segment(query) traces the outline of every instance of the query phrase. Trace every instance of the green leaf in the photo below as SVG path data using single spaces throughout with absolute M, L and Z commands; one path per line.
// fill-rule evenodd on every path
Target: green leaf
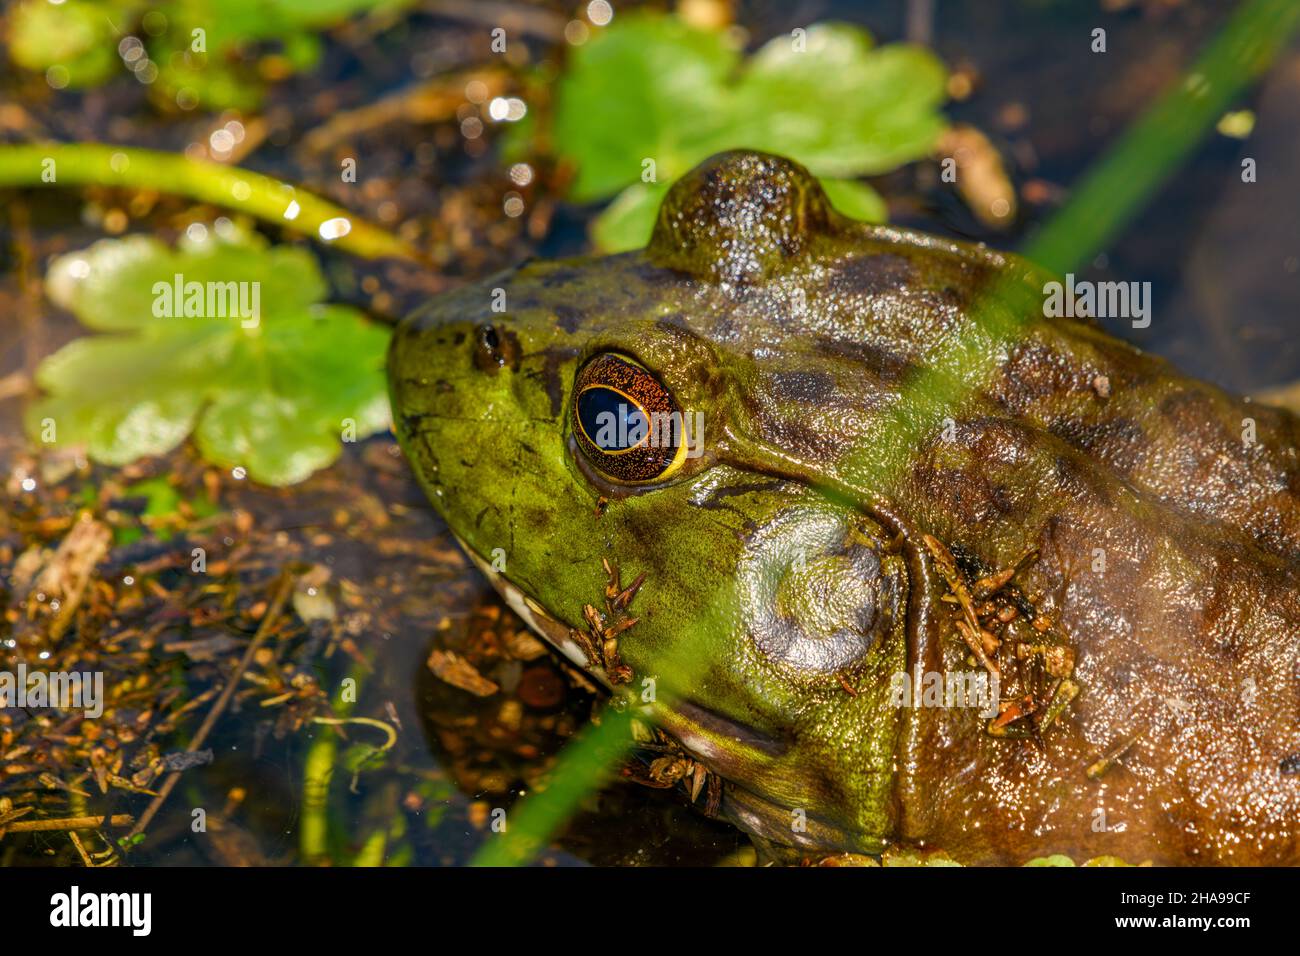
M 884 199 L 872 188 L 867 184 L 853 180 L 823 178 L 820 182 L 832 206 L 839 212 L 853 219 L 874 223 L 882 223 L 888 220 L 888 209 Z
M 241 62 L 238 55 L 258 45 L 278 40 L 293 70 L 310 69 L 319 59 L 320 43 L 315 32 L 331 28 L 360 13 L 379 9 L 395 12 L 413 4 L 413 0 L 162 0 L 156 3 L 143 0 L 22 0 L 12 14 L 9 45 L 14 62 L 25 70 L 44 71 L 55 65 L 67 70 L 69 87 L 98 85 L 123 68 L 116 46 L 123 34 L 140 33 L 158 73 L 153 92 L 158 98 L 172 101 L 183 88 L 202 106 L 251 110 L 259 105 L 266 88 L 255 63 Z M 146 11 L 161 14 L 167 30 L 159 36 L 146 35 L 136 27 Z M 202 30 L 203 52 L 194 50 L 195 30 Z
M 193 431 L 200 451 L 217 465 L 245 467 L 252 478 L 275 486 L 299 481 L 338 458 L 340 437 L 349 421 L 358 439 L 388 427 L 388 407 L 383 369 L 388 331 L 367 323 L 355 309 L 318 303 L 327 289 L 310 254 L 292 247 L 270 247 L 252 235 L 237 233 L 224 239 L 213 236 L 172 249 L 147 236 L 105 241 L 54 261 L 48 277 L 49 296 L 93 329 L 119 333 L 78 339 L 42 362 L 35 378 L 47 395 L 27 409 L 28 432 L 36 438 L 52 423 L 57 445 L 84 445 L 93 459 L 114 465 L 171 451 Z M 243 305 L 260 304 L 256 325 L 233 306 L 237 299 L 201 299 L 203 314 L 186 316 L 184 306 L 201 304 L 189 294 L 197 282 L 203 291 L 220 285 L 230 295 L 243 289 Z M 182 276 L 182 296 L 175 296 L 176 276 Z
M 650 238 L 660 205 L 667 192 L 669 184 L 649 184 L 637 183 L 625 189 L 592 224 L 592 238 L 597 250 L 608 253 L 620 252 L 644 247 Z
M 17 65 L 25 69 L 43 73 L 53 67 L 66 69 L 67 86 L 74 88 L 96 85 L 105 81 L 121 66 L 115 48 L 117 41 L 111 21 L 129 13 L 129 3 L 96 3 L 85 0 L 67 0 L 59 5 L 43 0 L 24 0 L 13 7 L 9 15 L 8 40 L 12 58 Z
M 937 110 L 945 99 L 946 71 L 936 57 L 924 48 L 902 44 L 873 49 L 869 35 L 847 24 L 821 24 L 808 28 L 803 51 L 796 49 L 791 37 L 779 37 L 766 44 L 749 63 L 738 87 L 739 108 L 735 134 L 741 143 L 791 156 L 820 176 L 848 177 L 883 172 L 928 153 L 947 122 Z
M 739 62 L 739 54 L 719 34 L 693 29 L 675 17 L 632 13 L 573 51 L 571 62 L 558 87 L 554 135 L 561 148 L 578 163 L 578 175 L 571 188 L 571 197 L 580 203 L 605 198 L 640 179 L 645 159 L 654 160 L 660 181 L 673 181 L 710 153 L 730 115 L 729 92 L 724 84 Z
M 841 180 L 882 172 L 927 154 L 947 123 L 939 109 L 945 99 L 946 71 L 926 49 L 903 44 L 875 48 L 868 32 L 845 24 L 816 24 L 802 37 L 778 36 L 744 63 L 726 34 L 697 30 L 670 16 L 646 13 L 622 17 L 583 46 L 575 49 L 558 89 L 553 135 L 559 151 L 578 168 L 569 197 L 582 203 L 619 195 L 618 200 L 593 228 L 602 249 L 629 249 L 632 235 L 642 242 L 654 217 L 650 196 L 663 193 L 658 187 L 640 183 L 648 161 L 653 161 L 657 183 L 670 183 L 711 154 L 731 148 L 753 148 L 779 153 L 803 163 L 816 175 Z M 865 184 L 829 183 L 838 209 L 856 218 L 882 221 L 886 206 Z
M 47 419 L 55 426 L 56 446 L 85 445 L 91 458 L 118 467 L 143 456 L 164 454 L 180 444 L 192 429 L 204 398 L 192 383 L 211 378 L 219 362 L 204 357 L 209 345 L 203 332 L 192 329 L 183 334 L 141 339 L 95 338 L 77 340 L 41 363 L 35 380 L 49 396 L 29 407 L 27 417 L 28 432 L 37 437 Z
M 152 330 L 165 322 L 153 313 L 163 287 L 174 287 L 176 275 L 201 283 L 234 281 L 252 277 L 259 281 L 260 306 L 264 313 L 298 312 L 323 298 L 327 287 L 309 250 L 285 245 L 269 249 L 263 243 L 241 236 L 238 241 L 224 242 L 209 236 L 195 242 L 185 238 L 174 251 L 148 235 L 135 235 L 120 239 L 101 240 L 82 252 L 63 255 L 50 266 L 45 283 L 50 300 L 74 313 L 89 328 L 100 331 Z M 227 319 L 178 318 L 172 323 L 189 324 L 212 322 L 226 329 Z
M 164 478 L 156 477 L 136 482 L 123 490 L 126 497 L 145 498 L 146 506 L 140 516 L 141 523 L 151 529 L 158 540 L 167 542 L 174 535 L 168 521 L 176 517 L 181 500 L 178 490 Z M 125 537 L 135 540 L 142 536 L 139 529 L 134 527 L 117 528 L 116 540 L 120 545 Z

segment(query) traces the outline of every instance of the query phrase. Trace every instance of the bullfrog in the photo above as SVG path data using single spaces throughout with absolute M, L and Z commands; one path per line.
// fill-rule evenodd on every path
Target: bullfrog
M 466 550 L 527 624 L 614 694 L 654 722 L 690 768 L 702 768 L 718 810 L 778 858 L 939 849 L 960 864 L 1017 864 L 1049 854 L 1173 865 L 1297 864 L 1300 852 L 1300 422 L 1292 413 L 1230 396 L 1107 334 L 1095 320 L 1043 307 L 1054 278 L 1012 253 L 842 217 L 804 167 L 778 156 L 738 150 L 710 158 L 671 187 L 645 250 L 603 257 L 531 262 L 422 304 L 394 333 L 388 365 L 395 430 L 421 486 Z

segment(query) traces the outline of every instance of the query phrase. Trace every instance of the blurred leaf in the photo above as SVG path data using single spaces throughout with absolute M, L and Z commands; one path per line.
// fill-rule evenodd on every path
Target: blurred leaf
M 99 242 L 88 249 L 61 256 L 51 264 L 46 277 L 46 291 L 53 302 L 76 314 L 81 322 L 95 331 L 140 330 L 156 326 L 160 320 L 154 316 L 155 282 L 173 283 L 174 276 L 182 272 L 187 282 L 231 281 L 236 278 L 253 277 L 260 282 L 260 303 L 263 313 L 287 312 L 320 300 L 328 290 L 313 258 L 305 249 L 283 246 L 268 250 L 265 244 L 241 233 L 237 241 L 225 242 L 210 237 L 196 243 L 183 238 L 179 248 L 172 251 L 151 236 L 137 235 Z M 216 319 L 218 328 L 228 325 L 225 319 Z
M 850 177 L 879 173 L 926 154 L 947 125 L 939 109 L 945 97 L 946 72 L 940 61 L 923 48 L 901 44 L 876 48 L 866 31 L 842 23 L 811 26 L 804 37 L 778 36 L 745 63 L 727 35 L 696 29 L 669 15 L 635 14 L 622 18 L 571 54 L 570 65 L 559 84 L 554 125 L 556 148 L 578 168 L 569 196 L 580 203 L 605 199 L 626 189 L 592 227 L 598 247 L 612 252 L 644 245 L 665 187 L 708 156 L 731 148 L 753 148 L 779 153 L 799 161 L 817 175 L 842 180 L 830 185 L 837 208 L 856 218 L 882 222 L 886 206 L 868 186 L 848 182 Z M 653 160 L 656 183 L 640 182 L 648 160 Z
M 884 172 L 927 153 L 947 124 L 938 110 L 946 97 L 946 71 L 935 55 L 921 47 L 898 44 L 875 49 L 867 32 L 847 24 L 820 24 L 808 28 L 803 51 L 796 51 L 790 37 L 777 37 L 754 55 L 738 85 L 737 144 L 792 156 L 820 176 L 848 177 Z
M 202 455 L 223 466 L 243 465 L 253 479 L 278 486 L 299 481 L 336 460 L 344 419 L 354 420 L 358 439 L 388 427 L 388 408 L 383 370 L 388 331 L 368 324 L 355 309 L 318 303 L 326 289 L 313 260 L 303 249 L 271 247 L 251 235 L 239 234 L 228 240 L 209 238 L 173 250 L 147 236 L 101 241 L 85 251 L 63 255 L 51 265 L 48 286 L 51 298 L 93 329 L 124 333 L 77 339 L 40 364 L 36 381 L 49 394 L 28 409 L 28 433 L 39 436 L 44 419 L 52 419 L 59 445 L 85 445 L 93 458 L 114 465 L 168 452 L 193 432 Z M 187 283 L 256 283 L 260 302 L 259 324 L 245 329 L 239 317 L 157 315 L 154 311 L 178 275 Z
M 655 159 L 659 180 L 671 182 L 713 151 L 731 117 L 730 93 L 725 84 L 739 62 L 739 53 L 719 34 L 693 29 L 675 17 L 632 13 L 572 52 L 570 64 L 559 83 L 554 135 L 559 148 L 577 161 L 578 175 L 570 191 L 578 203 L 604 199 L 640 178 L 643 159 Z
M 141 497 L 145 499 L 145 507 L 140 516 L 141 523 L 150 528 L 157 539 L 164 542 L 171 539 L 173 530 L 169 527 L 170 519 L 176 518 L 181 499 L 178 491 L 165 478 L 157 477 L 137 482 L 124 489 L 125 497 Z M 118 544 L 123 543 L 121 531 L 137 531 L 133 528 L 119 529 Z M 130 537 L 139 537 L 138 533 Z
M 44 73 L 54 66 L 67 70 L 67 86 L 74 88 L 96 85 L 104 81 L 121 66 L 116 50 L 117 39 L 110 21 L 129 11 L 133 3 L 99 3 L 88 0 L 69 0 L 57 5 L 44 0 L 24 0 L 13 6 L 9 14 L 8 41 L 13 61 L 24 69 Z
M 599 249 L 615 252 L 639 248 L 645 246 L 651 235 L 658 211 L 671 183 L 644 184 L 639 182 L 625 189 L 592 224 L 592 238 Z
M 875 223 L 882 223 L 888 220 L 888 209 L 884 199 L 869 185 L 855 180 L 835 179 L 827 179 L 823 178 L 820 182 L 832 206 L 839 212 L 853 219 Z
M 149 517 L 165 517 L 175 514 L 181 499 L 178 490 L 164 478 L 153 478 L 134 483 L 125 489 L 125 494 L 129 496 L 144 497 L 147 505 L 142 515 Z
M 152 86 L 153 95 L 173 103 L 183 89 L 200 105 L 212 108 L 254 109 L 260 104 L 266 84 L 257 63 L 258 45 L 278 42 L 284 50 L 283 62 L 294 72 L 312 68 L 319 59 L 320 45 L 314 33 L 338 25 L 356 14 L 377 9 L 400 10 L 414 0 L 167 0 L 150 4 L 141 0 L 65 0 L 60 4 L 42 0 L 21 0 L 12 13 L 9 40 L 13 62 L 25 69 L 42 72 L 56 66 L 68 69 L 68 86 L 89 86 L 105 82 L 124 67 L 117 48 L 122 35 L 138 33 L 158 74 Z M 136 29 L 146 11 L 161 15 L 164 28 L 158 35 Z M 197 30 L 202 30 L 202 51 L 193 50 Z

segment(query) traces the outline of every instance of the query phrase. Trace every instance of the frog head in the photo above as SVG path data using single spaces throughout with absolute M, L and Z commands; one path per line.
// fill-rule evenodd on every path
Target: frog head
M 890 678 L 909 667 L 909 605 L 919 584 L 890 511 L 846 490 L 839 463 L 877 425 L 875 415 L 902 372 L 845 324 L 904 284 L 940 291 L 970 280 L 969 258 L 928 249 L 921 241 L 846 220 L 833 211 L 813 176 L 790 160 L 736 151 L 709 159 L 671 188 L 647 249 L 609 257 L 528 263 L 434 300 L 404 322 L 392 341 L 389 369 L 396 433 L 423 487 L 458 539 L 524 621 L 599 680 L 629 697 L 724 781 L 725 810 L 749 831 L 780 845 L 877 851 L 897 828 L 896 743 L 902 731 Z

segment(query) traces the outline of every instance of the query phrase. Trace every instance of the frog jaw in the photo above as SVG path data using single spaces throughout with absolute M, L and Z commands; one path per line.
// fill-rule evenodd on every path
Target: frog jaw
M 753 732 L 701 705 L 680 701 L 672 708 L 655 703 L 643 707 L 647 717 L 673 734 L 694 755 L 707 763 L 727 767 L 733 763 L 732 753 L 738 746 L 756 755 L 775 756 L 783 749 L 778 742 Z M 606 690 L 613 693 L 615 687 L 603 669 L 591 663 L 580 646 L 571 636 L 571 628 L 523 590 L 493 568 L 488 561 L 455 532 L 450 532 L 461 547 L 506 603 L 530 629 Z
M 591 664 L 580 646 L 570 635 L 571 628 L 549 612 L 538 602 L 492 567 L 489 562 L 458 535 L 452 532 L 453 536 L 481 573 L 486 577 L 513 612 L 535 633 L 546 641 L 582 671 L 595 679 L 607 690 L 612 689 L 612 684 L 602 669 Z
M 781 806 L 735 784 L 739 761 L 763 761 L 779 756 L 783 748 L 778 741 L 760 738 L 739 725 L 693 702 L 678 701 L 672 708 L 656 702 L 640 708 L 647 719 L 668 733 L 692 756 L 729 781 L 723 792 L 722 810 L 738 827 L 762 839 L 769 854 L 792 840 L 788 824 L 791 808 Z M 580 646 L 570 637 L 570 628 L 495 569 L 459 535 L 451 532 L 464 551 L 506 603 L 530 629 L 611 694 L 615 690 L 604 670 L 590 663 Z M 800 849 L 825 851 L 829 847 L 860 850 L 860 842 L 851 839 L 849 832 L 814 818 L 809 820 L 806 833 L 792 834 Z
M 888 843 L 864 832 L 848 823 L 823 816 L 815 807 L 795 806 L 767 796 L 751 786 L 754 779 L 791 772 L 781 767 L 797 756 L 791 749 L 791 740 L 771 736 L 737 722 L 694 700 L 678 699 L 641 704 L 635 697 L 629 699 L 638 715 L 676 740 L 685 752 L 726 781 L 721 802 L 722 815 L 758 840 L 761 852 L 774 858 L 801 854 L 834 852 L 879 853 Z M 507 604 L 527 626 L 608 693 L 619 693 L 604 670 L 590 660 L 571 634 L 572 628 L 508 578 L 455 532 L 451 534 Z M 792 829 L 790 821 L 796 812 L 803 821 L 802 829 Z

